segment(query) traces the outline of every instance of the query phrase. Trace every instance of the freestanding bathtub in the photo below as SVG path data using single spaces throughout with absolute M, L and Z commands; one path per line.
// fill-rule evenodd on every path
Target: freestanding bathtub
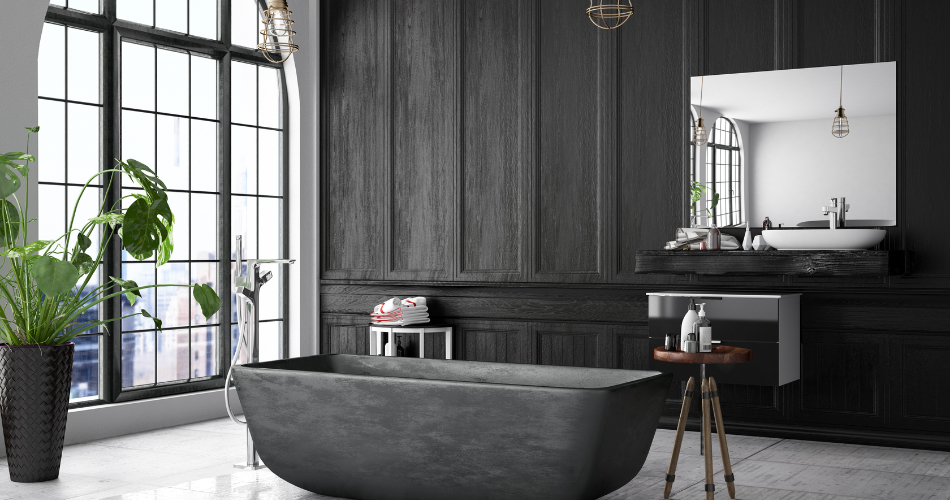
M 635 476 L 645 462 L 673 375 L 657 372 L 349 355 L 320 355 L 237 366 L 234 375 L 238 393 L 262 461 L 278 476 L 299 487 L 324 495 L 365 500 L 595 499 L 620 487 Z

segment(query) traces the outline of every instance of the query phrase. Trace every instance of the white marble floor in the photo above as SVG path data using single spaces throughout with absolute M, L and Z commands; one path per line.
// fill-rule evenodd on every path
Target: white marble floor
M 4 459 L 0 459 L 0 499 L 222 500 L 227 499 L 287 499 L 330 500 L 290 485 L 267 471 L 242 471 L 231 466 L 243 458 L 243 428 L 223 419 L 71 446 L 65 448 L 60 479 L 35 485 L 9 482 Z M 950 500 L 950 453 L 739 436 L 728 436 L 739 500 L 846 500 L 869 499 L 908 500 L 939 499 Z M 627 485 L 600 500 L 653 500 L 661 497 L 674 431 L 658 430 L 650 454 L 640 474 Z M 703 461 L 698 452 L 698 433 L 686 434 L 672 499 L 704 499 Z M 717 498 L 727 499 L 719 458 L 715 455 Z

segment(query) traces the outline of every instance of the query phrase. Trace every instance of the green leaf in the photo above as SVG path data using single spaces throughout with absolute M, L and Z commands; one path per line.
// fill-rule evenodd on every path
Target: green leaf
M 15 165 L 18 169 L 20 166 L 11 162 L 0 161 L 0 198 L 4 199 L 17 191 L 21 184 L 21 180 L 17 173 L 10 169 L 9 165 Z
M 713 196 L 711 204 L 711 208 L 715 208 L 718 204 L 720 196 L 719 193 L 714 193 Z
M 34 126 L 36 127 L 25 127 L 25 129 L 33 133 L 37 133 L 40 131 L 40 127 L 38 126 Z
M 64 262 L 54 258 L 46 256 L 37 257 L 29 271 L 36 281 L 41 291 L 48 296 L 52 297 L 64 294 L 70 291 L 76 284 L 80 276 L 75 266 L 69 262 Z
M 100 216 L 94 217 L 88 221 L 94 224 L 108 224 L 113 228 L 117 225 L 123 223 L 124 218 L 124 214 L 109 213 L 105 213 Z
M 162 329 L 162 320 L 156 317 L 150 315 L 145 309 L 141 309 L 140 311 L 142 315 L 148 318 L 152 319 L 157 329 L 160 330 Z
M 128 175 L 138 184 L 143 188 L 150 199 L 154 200 L 167 198 L 165 192 L 166 186 L 150 168 L 134 159 L 130 159 L 126 162 L 119 161 L 127 175 Z
M 167 232 L 167 238 L 162 240 L 156 253 L 156 268 L 168 262 L 170 259 L 174 249 L 174 244 L 172 228 L 169 224 L 165 224 L 165 228 Z
M 15 244 L 19 233 L 20 221 L 19 213 L 15 206 L 10 201 L 3 199 L 0 203 L 0 248 L 5 248 Z M 10 221 L 7 223 L 3 222 L 6 220 Z
M 142 297 L 142 296 L 139 290 L 135 289 L 140 287 L 135 281 L 131 280 L 127 280 L 119 278 L 114 277 L 110 277 L 112 281 L 120 285 L 123 290 L 130 290 L 125 293 L 126 298 L 130 301 L 130 305 L 134 305 L 137 297 Z
M 39 257 L 35 254 L 47 247 L 52 242 L 47 240 L 37 240 L 25 246 L 12 247 L 3 254 L 12 260 L 12 258 L 31 259 L 31 257 Z
M 149 257 L 170 235 L 169 229 L 174 222 L 174 217 L 166 199 L 158 199 L 149 204 L 144 197 L 139 197 L 126 211 L 120 236 L 127 251 L 140 261 Z
M 82 233 L 77 233 L 77 241 L 75 247 L 80 252 L 84 251 L 91 246 L 91 241 L 89 237 Z
M 193 291 L 193 295 L 195 299 L 199 304 L 206 319 L 209 319 L 220 309 L 221 303 L 220 299 L 212 287 L 206 284 L 195 284 Z
M 96 263 L 89 254 L 81 253 L 74 253 L 71 259 L 72 264 L 76 267 L 81 277 L 87 274 L 96 268 Z

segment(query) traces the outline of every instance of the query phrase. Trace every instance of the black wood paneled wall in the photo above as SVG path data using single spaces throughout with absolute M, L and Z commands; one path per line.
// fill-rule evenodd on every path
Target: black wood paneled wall
M 802 380 L 780 388 L 721 384 L 730 431 L 950 449 L 950 392 L 941 389 L 942 366 L 950 356 L 950 231 L 943 231 L 950 207 L 943 199 L 950 176 L 942 156 L 943 122 L 950 111 L 944 62 L 950 43 L 942 28 L 950 22 L 950 4 L 893 0 L 636 0 L 636 15 L 619 30 L 608 32 L 593 27 L 578 0 L 325 0 L 322 4 L 322 220 L 322 349 L 326 352 L 367 353 L 366 314 L 373 304 L 392 296 L 431 296 L 432 315 L 457 325 L 454 356 L 461 359 L 639 369 L 648 363 L 646 291 L 671 290 L 802 292 Z M 873 278 L 740 277 L 634 275 L 635 251 L 661 246 L 685 220 L 686 122 L 690 76 L 886 61 L 898 60 L 898 227 L 889 230 L 886 247 L 912 251 L 912 268 L 906 276 Z M 679 388 L 671 388 L 669 415 L 675 414 Z

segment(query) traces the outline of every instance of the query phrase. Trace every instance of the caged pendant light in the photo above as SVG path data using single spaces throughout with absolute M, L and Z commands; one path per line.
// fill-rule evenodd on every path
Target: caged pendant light
M 700 98 L 699 116 L 694 127 L 693 134 L 691 142 L 697 146 L 701 146 L 706 144 L 708 140 L 708 131 L 705 126 L 702 116 L 702 101 L 704 82 L 704 75 L 701 79 L 701 100 Z
M 264 37 L 258 47 L 269 61 L 276 63 L 281 63 L 287 60 L 291 54 L 299 49 L 298 45 L 293 43 L 293 38 L 296 33 L 292 29 L 291 13 L 285 0 L 267 0 L 268 9 L 263 12 L 263 30 L 259 33 Z
M 614 0 L 615 4 L 604 4 L 604 0 L 597 0 L 597 5 L 595 5 L 595 0 L 590 0 L 590 6 L 586 12 L 589 18 L 594 25 L 602 29 L 608 30 L 612 30 L 617 28 L 624 24 L 634 13 L 634 9 L 630 0 L 624 5 L 621 0 Z
M 842 106 L 843 78 L 843 66 L 841 66 L 841 85 L 839 88 L 839 108 L 835 111 L 836 115 L 833 122 L 832 133 L 836 138 L 843 138 L 849 134 L 849 125 L 848 120 L 845 114 L 845 110 Z

